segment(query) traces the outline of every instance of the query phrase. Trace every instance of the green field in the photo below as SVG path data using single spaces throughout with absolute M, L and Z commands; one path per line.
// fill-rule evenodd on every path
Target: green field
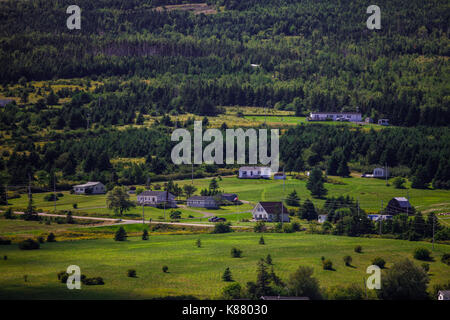
M 171 235 L 150 236 L 150 241 L 143 241 L 136 237 L 124 242 L 116 242 L 111 239 L 48 243 L 43 244 L 40 250 L 30 251 L 20 251 L 16 245 L 0 246 L 0 256 L 8 255 L 8 260 L 0 260 L 1 269 L 0 278 L 0 299 L 139 299 L 168 296 L 191 295 L 201 298 L 216 298 L 226 283 L 221 281 L 221 276 L 226 267 L 230 267 L 234 279 L 243 285 L 248 281 L 254 281 L 257 261 L 270 253 L 273 259 L 275 272 L 284 280 L 300 265 L 311 266 L 322 287 L 355 283 L 362 286 L 366 268 L 370 265 L 373 258 L 380 256 L 386 260 L 388 269 L 396 261 L 406 257 L 411 258 L 413 250 L 419 246 L 431 249 L 431 243 L 381 239 L 356 238 L 298 233 L 292 234 L 263 234 L 267 245 L 258 245 L 259 234 L 242 232 L 229 234 Z M 80 266 L 82 273 L 88 277 L 101 276 L 106 283 L 102 286 L 82 286 L 82 290 L 69 290 L 57 280 L 57 273 L 73 264 Z M 430 263 L 430 286 L 450 280 L 449 267 L 440 261 L 442 254 L 449 251 L 447 245 L 435 245 L 433 256 L 436 260 Z M 321 268 L 321 255 L 332 260 L 335 271 L 326 271 Z M 230 257 L 230 250 L 233 246 L 243 250 L 243 257 L 238 259 Z M 345 266 L 342 259 L 346 255 L 352 255 L 354 268 Z M 126 276 L 127 269 L 136 269 L 138 278 L 130 278 Z M 355 245 L 362 245 L 364 253 L 358 254 L 353 251 Z M 195 244 L 196 239 L 201 239 L 203 248 L 197 248 Z M 161 269 L 163 265 L 169 266 L 169 273 L 163 273 Z M 415 260 L 416 264 L 421 265 L 420 261 Z M 23 281 L 27 274 L 27 282 Z

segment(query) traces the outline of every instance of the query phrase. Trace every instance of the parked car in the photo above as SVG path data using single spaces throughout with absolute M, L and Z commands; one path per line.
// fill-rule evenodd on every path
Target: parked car
M 227 220 L 224 218 L 215 216 L 210 218 L 207 220 L 210 222 L 224 222 Z

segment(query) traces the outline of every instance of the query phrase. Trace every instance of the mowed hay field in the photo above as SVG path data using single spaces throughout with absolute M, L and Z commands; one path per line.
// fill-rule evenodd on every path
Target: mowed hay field
M 412 258 L 413 250 L 417 247 L 425 247 L 431 250 L 431 243 L 396 240 L 342 237 L 299 233 L 291 234 L 263 234 L 266 244 L 259 246 L 258 241 L 261 234 L 244 232 L 227 234 L 169 235 L 150 235 L 148 242 L 136 237 L 124 242 L 116 242 L 111 239 L 87 240 L 68 242 L 44 243 L 40 250 L 22 251 L 15 245 L 0 247 L 0 256 L 8 255 L 8 260 L 0 260 L 0 299 L 139 299 L 169 296 L 192 295 L 202 299 L 217 298 L 222 288 L 228 284 L 220 279 L 226 267 L 230 267 L 234 279 L 242 285 L 249 281 L 255 281 L 257 261 L 270 253 L 273 259 L 275 272 L 285 281 L 299 265 L 314 267 L 314 276 L 318 278 L 322 287 L 355 283 L 362 286 L 367 266 L 371 265 L 372 259 L 378 256 L 386 259 L 388 269 L 397 261 L 403 258 Z M 82 286 L 82 290 L 68 290 L 66 286 L 58 281 L 56 274 L 73 264 L 78 265 L 87 277 L 102 276 L 105 282 L 103 286 Z M 430 285 L 450 281 L 450 267 L 440 261 L 442 254 L 450 251 L 448 246 L 437 244 L 433 253 L 434 261 L 430 263 Z M 326 271 L 321 268 L 321 255 L 332 260 L 335 271 Z M 230 251 L 233 246 L 243 250 L 243 258 L 231 258 Z M 343 260 L 345 254 L 353 257 L 352 267 L 345 267 Z M 136 269 L 137 278 L 127 277 L 127 269 Z M 354 252 L 355 245 L 361 245 L 364 249 L 360 255 Z M 202 239 L 202 248 L 196 248 L 196 239 Z M 166 264 L 169 268 L 169 273 L 163 273 L 162 268 Z M 24 283 L 24 275 L 28 275 L 28 281 Z M 419 266 L 421 261 L 414 260 Z

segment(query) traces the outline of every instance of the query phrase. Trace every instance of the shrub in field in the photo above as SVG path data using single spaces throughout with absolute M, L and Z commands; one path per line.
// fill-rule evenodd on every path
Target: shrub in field
M 237 299 L 241 298 L 241 286 L 238 284 L 240 283 L 232 283 L 225 287 L 222 291 L 222 298 L 226 300 L 230 300 Z
M 5 239 L 0 238 L 0 245 L 9 245 L 11 244 L 11 240 Z
M 116 231 L 114 240 L 117 241 L 125 241 L 127 237 L 127 234 L 123 227 L 122 226 Z
M 12 219 L 16 218 L 14 216 L 14 214 L 11 207 L 10 207 L 5 211 L 4 216 L 4 218 L 7 219 Z
M 142 236 L 142 240 L 148 240 L 149 238 L 149 234 L 147 229 L 144 229 L 143 232 Z
M 333 265 L 331 260 L 327 259 L 326 259 L 322 261 L 324 271 L 325 270 L 333 270 Z
M 352 261 L 352 257 L 348 255 L 349 256 L 344 256 L 344 258 L 343 259 L 346 266 L 351 266 Z
M 430 268 L 430 264 L 426 263 L 424 263 L 421 265 L 425 272 L 428 272 Z
M 85 285 L 104 285 L 104 281 L 102 277 L 95 277 L 91 278 L 86 278 L 82 279 L 82 283 Z
M 167 267 L 169 266 L 163 266 L 162 269 L 163 272 L 166 273 L 167 273 L 169 268 Z
M 232 224 L 228 222 L 228 223 L 221 222 L 216 224 L 215 223 L 214 229 L 212 233 L 218 234 L 219 233 L 228 233 L 232 232 L 231 225 Z
M 240 258 L 242 255 L 242 250 L 238 249 L 234 247 L 231 250 L 231 256 L 234 258 Z
M 55 235 L 52 233 L 50 233 L 47 237 L 47 242 L 56 242 Z
M 19 244 L 19 249 L 24 250 L 35 250 L 40 248 L 40 244 L 36 241 L 32 239 L 28 239 L 21 241 Z
M 46 242 L 45 241 L 43 236 L 39 236 L 37 239 L 38 242 L 42 244 L 42 243 Z
M 254 228 L 254 232 L 261 233 L 266 231 L 267 229 L 265 223 L 263 221 L 259 221 L 255 224 Z
M 223 275 L 222 276 L 222 280 L 228 282 L 233 281 L 232 279 L 232 275 L 230 270 L 228 266 L 225 270 Z
M 414 251 L 414 258 L 418 260 L 426 261 L 430 261 L 431 259 L 431 253 L 428 249 L 424 248 L 416 248 Z
M 272 265 L 273 262 L 270 254 L 268 254 L 266 258 L 266 262 L 268 265 Z
M 197 239 L 196 244 L 197 247 L 200 248 L 201 248 L 201 240 L 199 239 Z
M 322 298 L 320 290 L 320 286 L 318 280 L 312 276 L 313 272 L 313 268 L 310 267 L 300 266 L 294 273 L 290 275 L 287 285 L 287 287 L 292 295 L 299 296 L 304 296 L 308 297 L 313 300 L 318 300 Z
M 444 253 L 441 259 L 441 263 L 442 262 L 445 264 L 450 265 L 450 255 L 449 253 L 445 253 L 445 255 Z
M 129 269 L 127 272 L 128 277 L 136 277 L 136 270 L 132 269 Z
M 354 248 L 354 251 L 357 253 L 362 253 L 362 246 L 358 245 Z
M 348 286 L 338 286 L 332 287 L 328 290 L 327 291 L 327 298 L 330 300 L 363 300 L 364 298 L 364 291 L 361 287 L 356 284 L 352 284 Z
M 372 260 L 372 265 L 375 265 L 381 268 L 382 270 L 385 266 L 385 262 L 386 263 L 384 259 L 380 257 L 377 257 Z
M 266 244 L 265 243 L 265 241 L 262 235 L 259 240 L 259 244 L 262 245 Z

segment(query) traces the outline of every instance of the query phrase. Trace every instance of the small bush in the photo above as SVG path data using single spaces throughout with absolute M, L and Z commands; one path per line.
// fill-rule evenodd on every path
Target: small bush
M 37 239 L 37 241 L 41 244 L 45 242 L 44 237 L 43 236 L 39 236 Z
M 127 272 L 128 277 L 135 277 L 137 276 L 136 272 L 137 271 L 133 269 L 129 269 Z
M 149 238 L 149 234 L 147 229 L 144 229 L 142 236 L 142 240 L 148 240 Z
M 169 266 L 163 266 L 162 269 L 163 272 L 166 273 L 167 273 L 169 268 L 167 267 Z
M 325 270 L 333 270 L 333 265 L 331 260 L 327 259 L 326 259 L 322 261 L 324 271 Z
M 47 242 L 56 242 L 55 235 L 52 233 L 50 233 L 47 237 Z
M 426 261 L 430 261 L 431 259 L 431 253 L 428 249 L 424 248 L 416 248 L 414 251 L 414 258 L 418 260 Z
M 9 245 L 11 244 L 11 240 L 7 239 L 4 239 L 0 238 L 0 245 Z
M 32 239 L 27 239 L 25 240 L 20 242 L 19 245 L 19 249 L 24 250 L 35 250 L 40 248 L 40 244 L 36 241 Z
M 352 261 L 352 257 L 350 256 L 344 256 L 344 258 L 343 259 L 346 266 L 351 266 Z
M 259 240 L 259 244 L 262 245 L 266 244 L 265 243 L 265 241 L 262 235 Z
M 241 286 L 238 284 L 240 283 L 232 283 L 225 287 L 222 291 L 222 295 L 223 299 L 228 300 L 237 299 L 241 298 Z
M 125 241 L 127 238 L 127 234 L 123 227 L 122 226 L 116 231 L 114 239 L 116 241 Z
M 77 209 L 78 208 L 78 204 L 77 203 L 73 203 L 72 207 L 74 208 L 72 209 Z
M 441 263 L 442 262 L 445 264 L 450 265 L 450 253 L 447 253 L 443 254 L 443 255 L 441 259 Z
M 382 269 L 384 268 L 386 263 L 384 259 L 380 257 L 376 257 L 376 258 L 372 260 L 372 265 L 375 265 L 381 268 Z
M 267 229 L 265 223 L 263 221 L 259 221 L 255 224 L 254 228 L 254 232 L 261 233 L 266 231 Z
M 200 248 L 201 248 L 201 240 L 199 239 L 197 239 L 196 244 L 197 247 Z
M 241 258 L 242 256 L 242 250 L 238 249 L 234 247 L 231 250 L 231 256 L 234 258 Z
M 104 285 L 104 281 L 102 277 L 95 277 L 91 278 L 86 278 L 82 279 L 82 283 L 85 285 Z
M 357 253 L 362 253 L 362 246 L 358 245 L 354 248 L 354 251 Z
M 268 254 L 266 258 L 266 262 L 268 265 L 272 265 L 273 263 L 273 261 L 270 254 Z
M 223 275 L 222 276 L 222 280 L 224 281 L 229 282 L 233 281 L 230 269 L 229 268 L 228 266 L 225 270 Z
M 231 225 L 228 221 L 228 223 L 221 222 L 216 224 L 215 223 L 214 229 L 212 233 L 218 234 L 219 233 L 228 233 L 232 232 Z

